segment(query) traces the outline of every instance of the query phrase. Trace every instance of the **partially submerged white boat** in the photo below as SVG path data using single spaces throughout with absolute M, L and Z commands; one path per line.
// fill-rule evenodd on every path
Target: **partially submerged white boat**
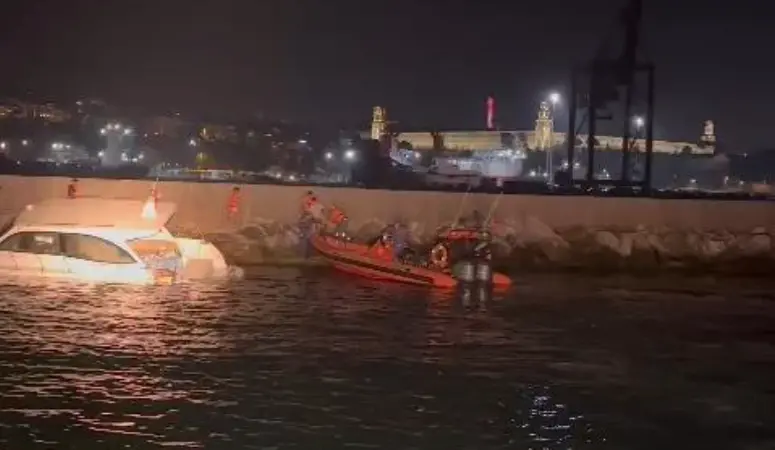
M 156 203 L 128 200 L 82 198 L 78 199 L 53 199 L 29 206 L 0 231 L 0 275 L 40 276 L 98 283 L 167 284 L 190 280 L 220 280 L 241 277 L 241 269 L 227 265 L 223 255 L 214 245 L 204 240 L 173 236 L 165 227 L 176 211 L 175 204 L 167 202 Z

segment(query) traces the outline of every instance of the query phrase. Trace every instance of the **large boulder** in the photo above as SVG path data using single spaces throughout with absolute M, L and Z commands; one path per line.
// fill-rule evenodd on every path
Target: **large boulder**
M 506 234 L 502 238 L 505 245 L 511 247 L 510 259 L 516 264 L 523 265 L 538 265 L 561 264 L 568 261 L 570 246 L 556 231 L 535 217 L 523 215 L 515 219 L 505 221 L 501 226 L 501 233 Z

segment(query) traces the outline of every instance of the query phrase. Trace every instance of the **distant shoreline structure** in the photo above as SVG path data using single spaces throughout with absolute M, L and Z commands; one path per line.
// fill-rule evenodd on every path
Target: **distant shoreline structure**
M 430 130 L 426 131 L 391 132 L 386 109 L 379 106 L 373 108 L 371 131 L 361 133 L 361 137 L 380 140 L 383 136 L 391 135 L 393 146 L 400 146 L 400 143 L 408 143 L 413 149 L 418 151 L 436 149 L 455 151 L 489 151 L 501 149 L 507 149 L 527 151 L 546 151 L 566 145 L 567 133 L 554 131 L 553 117 L 548 107 L 544 102 L 539 109 L 534 130 L 463 130 L 441 131 Z M 716 150 L 715 124 L 709 120 L 705 122 L 703 132 L 697 142 L 653 140 L 653 153 L 670 154 L 714 155 Z M 597 135 L 596 140 L 596 148 L 603 150 L 621 150 L 623 141 L 622 137 Z M 581 142 L 576 143 L 578 147 L 587 147 L 587 136 L 582 134 L 577 137 Z M 636 147 L 644 141 L 643 136 L 636 136 L 634 143 Z
M 524 144 L 531 151 L 544 151 L 550 148 L 537 145 L 539 138 L 536 131 L 504 130 L 491 131 L 487 130 L 458 130 L 456 131 L 441 131 L 437 132 L 444 144 L 444 149 L 452 151 L 486 151 L 505 147 L 505 141 L 513 140 Z M 654 140 L 653 145 L 654 153 L 673 154 L 679 154 L 688 152 L 694 155 L 714 155 L 715 147 L 707 146 L 703 147 L 699 144 L 689 142 Z M 434 145 L 432 132 L 408 132 L 398 133 L 395 137 L 397 141 L 410 143 L 412 148 L 419 151 L 433 149 Z M 610 136 L 596 136 L 596 147 L 600 150 L 620 150 L 622 145 L 622 138 Z M 553 132 L 552 137 L 553 147 L 564 146 L 566 142 L 566 132 Z M 582 143 L 577 144 L 582 147 L 587 147 L 586 136 L 581 134 Z

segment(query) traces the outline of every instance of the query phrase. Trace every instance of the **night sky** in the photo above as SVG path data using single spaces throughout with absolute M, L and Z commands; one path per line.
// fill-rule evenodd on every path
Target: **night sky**
M 478 1 L 395 0 L 391 1 L 212 0 L 100 1 L 44 0 L 12 2 L 4 6 L 0 27 L 0 96 L 13 96 L 29 90 L 42 99 L 67 100 L 93 95 L 127 108 L 232 116 L 261 111 L 267 116 L 327 126 L 351 127 L 367 125 L 372 105 L 386 105 L 391 117 L 405 127 L 484 128 L 484 98 L 493 93 L 498 103 L 498 118 L 502 128 L 532 129 L 536 106 L 551 90 L 567 91 L 570 65 L 591 57 L 610 29 L 624 0 Z M 760 147 L 775 147 L 767 141 L 775 118 L 775 64 L 773 60 L 775 7 L 761 0 L 701 2 L 646 0 L 643 37 L 647 55 L 657 64 L 656 138 L 697 140 L 704 119 L 715 119 L 720 140 L 732 151 L 741 152 Z

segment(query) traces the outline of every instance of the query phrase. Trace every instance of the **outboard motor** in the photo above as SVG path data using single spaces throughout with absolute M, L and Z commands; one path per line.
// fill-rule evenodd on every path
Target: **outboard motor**
M 476 265 L 476 281 L 487 284 L 491 284 L 493 280 L 493 273 L 490 261 L 486 260 L 479 260 Z
M 476 244 L 473 250 L 473 256 L 476 262 L 476 281 L 485 284 L 491 284 L 493 279 L 492 260 L 492 254 L 490 244 L 491 236 L 489 232 L 485 231 L 481 233 L 480 239 Z
M 467 260 L 463 260 L 456 265 L 457 277 L 459 280 L 465 283 L 473 283 L 476 279 L 476 265 L 473 261 Z

